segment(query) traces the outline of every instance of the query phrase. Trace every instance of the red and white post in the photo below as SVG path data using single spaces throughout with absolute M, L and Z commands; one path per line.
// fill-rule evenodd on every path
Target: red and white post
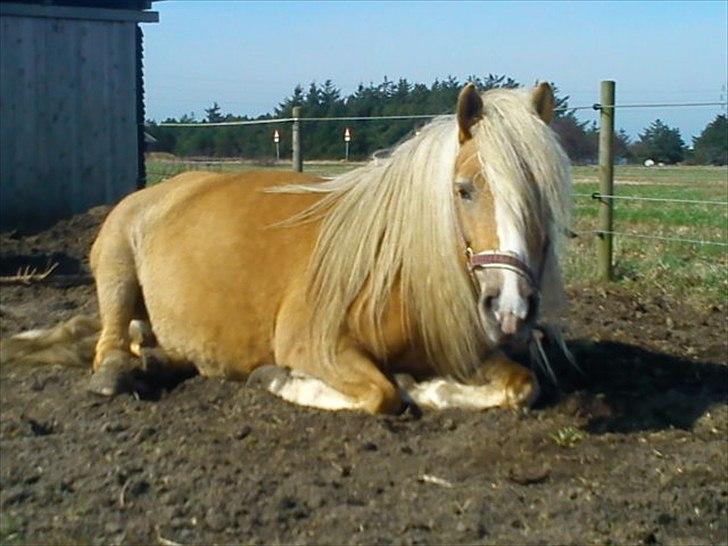
M 347 127 L 344 132 L 345 152 L 345 161 L 347 161 L 348 163 L 349 157 L 349 144 L 351 140 L 351 133 L 349 128 Z

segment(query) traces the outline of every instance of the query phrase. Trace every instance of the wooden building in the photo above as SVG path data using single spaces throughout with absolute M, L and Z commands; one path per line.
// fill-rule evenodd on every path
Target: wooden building
M 54 0 L 7 2 L 0 3 L 0 229 L 32 230 L 45 227 L 58 220 L 100 204 L 111 204 L 144 184 L 144 119 L 141 22 L 158 22 L 149 0 Z

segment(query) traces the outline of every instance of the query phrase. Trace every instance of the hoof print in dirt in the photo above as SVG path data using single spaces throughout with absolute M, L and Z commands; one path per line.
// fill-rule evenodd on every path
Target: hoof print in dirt
M 551 472 L 550 466 L 546 463 L 540 465 L 536 464 L 517 464 L 511 467 L 508 473 L 508 479 L 513 482 L 520 485 L 529 485 L 542 483 L 549 479 Z
M 280 386 L 287 380 L 290 375 L 290 369 L 284 367 L 272 365 L 265 365 L 255 369 L 248 377 L 245 386 L 259 389 L 270 390 Z
M 43 422 L 27 416 L 21 416 L 28 424 L 33 435 L 36 436 L 45 436 L 53 434 L 58 429 L 57 423 L 54 421 Z

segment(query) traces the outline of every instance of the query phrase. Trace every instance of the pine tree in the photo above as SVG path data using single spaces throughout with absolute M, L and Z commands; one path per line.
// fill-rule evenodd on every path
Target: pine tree
M 206 121 L 210 123 L 214 123 L 223 121 L 223 116 L 221 115 L 221 111 L 220 107 L 216 101 L 210 108 L 205 109 Z
M 693 161 L 698 164 L 724 165 L 728 164 L 728 119 L 725 114 L 719 114 L 713 121 L 708 124 L 698 137 L 693 137 L 693 146 L 694 154 Z
M 301 106 L 304 101 L 303 87 L 299 84 L 294 87 L 292 95 L 283 100 L 274 110 L 275 117 L 282 117 L 284 118 L 292 116 L 292 108 L 295 106 Z
M 677 128 L 671 128 L 658 119 L 657 119 L 639 135 L 639 140 L 632 146 L 631 150 L 634 156 L 640 161 L 651 159 L 654 161 L 672 164 L 682 161 L 685 153 L 685 145 Z
M 316 83 L 312 81 L 304 99 L 303 106 L 305 112 L 305 116 L 310 117 L 320 117 L 323 113 L 321 110 L 321 92 Z

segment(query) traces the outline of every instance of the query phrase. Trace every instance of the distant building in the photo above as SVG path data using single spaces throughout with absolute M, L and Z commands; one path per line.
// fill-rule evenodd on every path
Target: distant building
M 151 0 L 21 0 L 14 2 L 0 1 L 0 229 L 37 229 L 98 204 L 113 203 L 144 184 L 144 114 L 141 22 L 158 22 L 158 13 L 151 11 Z

